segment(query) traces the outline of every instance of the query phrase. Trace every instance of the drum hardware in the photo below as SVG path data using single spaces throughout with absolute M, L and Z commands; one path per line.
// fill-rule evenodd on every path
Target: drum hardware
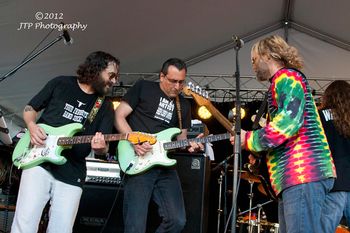
M 253 189 L 254 181 L 250 180 L 249 181 L 250 187 L 250 191 L 248 195 L 249 199 L 249 204 L 248 221 L 249 225 L 248 226 L 248 233 L 252 233 L 253 229 L 253 225 L 251 221 L 252 219 L 252 204 L 254 195 L 253 193 Z M 258 232 L 260 232 L 259 230 Z M 258 218 L 259 220 L 259 217 Z
M 276 224 L 272 224 L 267 222 L 262 222 L 261 219 L 261 211 L 263 206 L 272 202 L 274 201 L 272 200 L 270 200 L 261 204 L 257 204 L 255 207 L 251 207 L 251 205 L 250 204 L 250 208 L 242 212 L 238 213 L 238 216 L 241 216 L 247 213 L 248 213 L 248 232 L 251 233 L 252 233 L 253 227 L 256 226 L 257 226 L 258 229 L 257 232 L 261 233 L 261 226 L 272 226 L 275 228 L 276 228 Z M 251 218 L 251 214 L 253 210 L 257 209 L 258 207 L 258 214 L 256 222 L 253 222 Z M 277 232 L 274 228 L 273 230 L 272 228 L 273 232 L 278 233 L 278 225 L 277 227 Z
M 214 167 L 211 171 L 221 170 L 220 171 L 220 175 L 218 179 L 219 189 L 218 205 L 217 214 L 217 219 L 218 217 L 217 224 L 217 233 L 221 232 L 220 231 L 221 217 L 222 214 L 223 216 L 223 225 L 227 227 L 227 197 L 232 194 L 232 190 L 228 190 L 227 179 L 227 174 L 233 174 L 233 170 L 229 170 L 227 169 L 232 167 L 227 163 L 230 158 L 234 155 L 231 155 Z M 238 170 L 241 176 L 247 172 L 243 170 L 242 170 Z M 224 198 L 223 205 L 224 203 L 223 210 L 221 207 L 222 203 L 221 202 L 222 197 Z M 248 178 L 248 176 L 247 175 L 243 175 L 243 176 Z
M 242 171 L 241 174 L 241 179 L 247 180 L 248 182 L 252 182 L 259 183 L 260 185 L 261 181 L 260 178 L 252 173 L 248 171 Z
M 257 205 L 258 210 L 257 225 L 258 233 L 262 232 L 261 231 L 261 227 L 262 223 L 261 218 L 262 205 L 260 204 Z M 266 221 L 266 216 L 265 219 Z
M 252 211 L 253 196 L 254 198 L 253 187 L 254 183 L 260 184 L 261 182 L 259 178 L 250 172 L 248 171 L 242 171 L 241 174 L 241 179 L 247 180 L 249 182 L 250 186 L 250 191 L 248 195 L 249 199 L 249 203 L 248 220 L 248 233 L 252 233 L 253 231 L 253 225 L 254 225 L 251 220 L 252 220 L 252 214 L 251 209 Z M 260 217 L 259 215 L 258 218 Z M 258 225 L 259 228 L 259 223 Z M 259 220 L 257 221 L 259 222 Z M 260 232 L 259 230 L 258 232 Z
M 226 175 L 228 171 L 228 161 L 231 157 L 229 156 L 215 167 L 211 171 L 215 171 L 220 169 L 220 175 L 218 179 L 219 189 L 218 203 L 217 216 L 217 233 L 219 233 L 220 232 L 221 216 L 223 213 L 223 224 L 226 225 L 227 207 L 227 196 L 229 192 L 228 193 L 227 186 L 227 179 Z M 222 194 L 222 190 L 224 188 L 224 207 L 223 209 L 221 208 L 222 202 L 221 204 Z M 223 186 L 223 180 L 224 182 L 224 187 L 221 186 Z
M 222 170 L 218 180 L 219 188 L 219 194 L 218 207 L 218 211 L 217 209 L 218 213 L 217 228 L 217 233 L 220 233 L 220 223 L 221 215 L 223 211 L 221 208 L 221 204 L 222 190 L 222 183 L 224 172 L 223 174 Z
M 242 224 L 246 224 L 247 226 L 248 233 L 255 233 L 257 229 L 259 233 L 262 231 L 269 230 L 269 232 L 278 232 L 279 225 L 274 223 L 270 223 L 263 219 L 261 219 L 262 210 L 262 206 L 267 204 L 273 202 L 273 195 L 271 195 L 271 191 L 267 189 L 269 185 L 261 175 L 256 175 L 249 171 L 243 170 L 238 170 L 240 178 L 249 182 L 250 186 L 250 190 L 248 195 L 249 199 L 249 209 L 245 211 L 241 212 L 238 209 L 238 216 L 243 214 L 248 213 L 248 222 L 245 221 L 241 222 Z M 227 196 L 231 194 L 230 190 L 227 190 L 227 174 L 233 173 L 233 171 L 228 169 L 230 166 L 226 162 L 228 161 L 225 160 L 215 167 L 212 171 L 220 169 L 220 175 L 218 179 L 219 189 L 219 196 L 217 214 L 218 221 L 217 222 L 217 233 L 221 232 L 220 231 L 221 218 L 223 214 L 223 222 L 224 226 L 227 226 L 227 211 L 226 206 L 227 200 Z M 254 182 L 258 185 L 257 187 L 259 191 L 270 198 L 270 200 L 264 203 L 258 205 L 252 208 L 254 195 L 253 190 Z M 257 217 L 253 220 L 252 211 L 258 208 Z M 221 198 L 225 198 L 224 199 L 223 204 L 221 199 Z M 237 219 L 236 223 L 240 223 Z M 225 189 L 224 193 L 222 189 Z M 225 206 L 222 208 L 222 204 Z M 224 197 L 221 196 L 224 195 Z
M 242 171 L 241 174 L 241 179 L 247 180 L 248 182 L 252 181 L 258 184 L 258 186 L 257 187 L 260 192 L 266 196 L 268 196 L 270 199 L 277 200 L 277 197 L 269 184 L 262 175 L 255 175 L 252 173 L 248 171 Z

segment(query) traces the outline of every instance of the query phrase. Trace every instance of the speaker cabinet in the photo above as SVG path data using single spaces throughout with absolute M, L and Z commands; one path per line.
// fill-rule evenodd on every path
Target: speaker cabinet
M 82 195 L 79 208 L 75 222 L 73 230 L 74 233 L 100 233 L 103 227 L 106 223 L 106 226 L 103 232 L 106 233 L 122 233 L 124 228 L 123 226 L 122 207 L 123 191 L 121 187 L 117 197 L 117 192 L 119 187 L 109 185 L 85 184 Z M 108 217 L 110 211 L 112 211 L 109 220 Z M 114 205 L 114 201 L 116 204 Z
M 210 161 L 208 157 L 204 157 L 203 154 L 183 153 L 173 153 L 175 154 L 168 156 L 177 160 L 177 170 L 181 181 L 183 192 L 186 211 L 186 216 L 187 220 L 183 233 L 206 233 L 207 231 L 209 201 L 210 166 Z
M 182 186 L 185 205 L 187 222 L 182 233 L 207 233 L 209 191 L 210 169 L 210 163 L 209 159 L 201 154 L 179 153 L 175 153 L 168 156 L 178 161 L 176 166 Z M 113 186 L 85 184 L 73 232 L 76 233 L 100 233 L 101 230 L 107 219 L 108 214 L 113 205 L 116 196 L 117 188 Z M 118 195 L 116 203 L 105 229 L 103 233 L 123 233 L 123 190 L 121 190 Z M 151 201 L 149 209 L 147 227 L 147 233 L 153 233 L 159 224 L 160 220 L 155 203 Z

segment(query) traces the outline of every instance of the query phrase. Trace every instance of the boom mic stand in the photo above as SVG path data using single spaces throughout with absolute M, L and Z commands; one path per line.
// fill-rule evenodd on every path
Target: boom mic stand
M 59 41 L 65 38 L 65 35 L 63 34 L 61 34 L 52 41 L 50 42 L 38 51 L 27 58 L 18 65 L 11 70 L 7 73 L 0 77 L 0 82 L 4 80 L 8 77 L 12 75 L 16 72 L 22 67 L 39 55 L 53 45 Z
M 235 103 L 236 111 L 235 128 L 234 150 L 233 155 L 234 153 L 233 168 L 233 179 L 232 202 L 232 208 L 231 229 L 231 233 L 235 233 L 236 231 L 237 206 L 238 185 L 238 165 L 239 159 L 241 155 L 241 136 L 240 138 L 241 130 L 241 115 L 240 108 L 241 110 L 240 91 L 240 80 L 239 61 L 238 57 L 239 49 L 243 46 L 244 42 L 236 36 L 233 36 L 235 54 L 236 68 L 235 76 L 236 80 L 236 99 Z

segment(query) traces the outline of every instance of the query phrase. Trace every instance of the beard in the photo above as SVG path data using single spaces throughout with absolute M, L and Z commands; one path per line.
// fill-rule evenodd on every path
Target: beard
M 258 81 L 265 81 L 269 80 L 271 76 L 270 72 L 266 63 L 262 61 L 260 61 L 257 66 L 256 75 Z
M 270 75 L 269 71 L 265 70 L 258 70 L 256 74 L 257 80 L 260 81 L 265 81 L 269 80 L 270 76 Z
M 112 82 L 103 80 L 101 77 L 98 77 L 97 79 L 92 82 L 92 84 L 91 84 L 95 91 L 98 96 L 102 96 L 106 95 L 109 91 L 109 90 L 113 84 Z

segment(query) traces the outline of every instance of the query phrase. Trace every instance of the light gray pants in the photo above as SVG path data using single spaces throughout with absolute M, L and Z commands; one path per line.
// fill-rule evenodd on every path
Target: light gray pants
M 44 207 L 49 200 L 51 205 L 49 213 L 49 221 L 47 229 L 47 233 L 71 233 L 77 213 L 82 192 L 81 188 L 58 181 L 47 171 L 39 166 L 37 166 L 29 169 L 23 170 L 20 185 L 16 206 L 15 214 L 11 230 L 11 233 L 35 233 L 38 231 L 38 227 Z

